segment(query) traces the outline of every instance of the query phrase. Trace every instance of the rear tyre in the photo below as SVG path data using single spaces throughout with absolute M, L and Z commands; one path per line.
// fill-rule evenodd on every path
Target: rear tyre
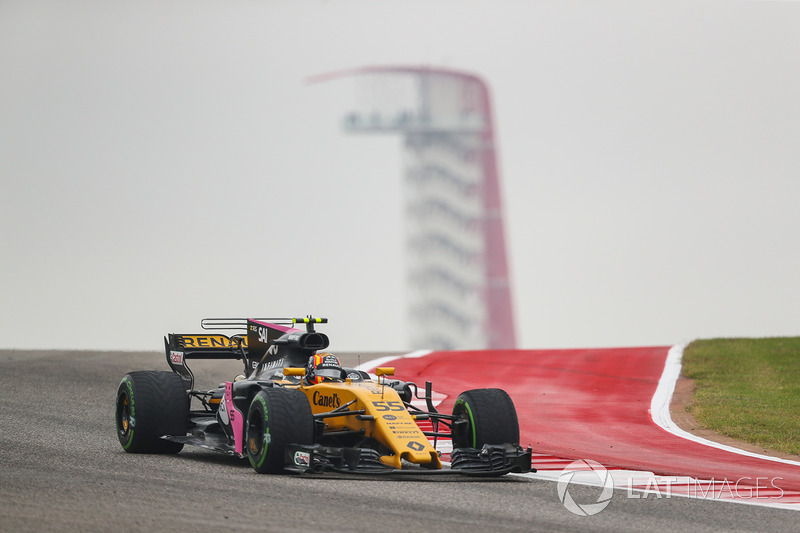
M 283 472 L 285 448 L 289 444 L 312 444 L 314 436 L 314 420 L 307 397 L 302 392 L 293 389 L 271 388 L 259 392 L 253 399 L 248 410 L 245 438 L 246 453 L 252 467 L 259 473 L 277 474 Z
M 177 373 L 166 371 L 137 371 L 125 374 L 118 388 L 116 404 L 116 420 L 117 436 L 124 450 L 131 453 L 146 453 L 169 454 L 179 453 L 184 444 L 167 441 L 159 438 L 164 435 L 183 436 L 187 433 L 190 402 L 183 381 Z
M 484 444 L 503 444 L 510 443 L 518 446 L 519 440 L 519 425 L 516 411 L 512 400 L 504 390 L 498 389 L 477 389 L 463 392 L 456 400 L 453 410 L 453 415 L 466 421 L 466 425 L 462 425 L 463 430 L 453 433 L 453 448 L 482 448 Z

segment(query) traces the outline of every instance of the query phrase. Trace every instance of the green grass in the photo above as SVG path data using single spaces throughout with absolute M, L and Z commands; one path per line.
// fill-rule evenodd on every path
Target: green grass
M 685 349 L 683 359 L 683 374 L 695 381 L 696 389 L 693 399 L 687 409 L 699 423 L 710 429 L 733 438 L 792 454 L 800 454 L 800 337 L 785 338 L 739 339 L 715 339 L 694 341 Z

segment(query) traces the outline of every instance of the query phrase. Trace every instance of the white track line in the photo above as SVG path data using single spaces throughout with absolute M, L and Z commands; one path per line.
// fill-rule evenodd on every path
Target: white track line
M 388 356 L 369 361 L 356 367 L 357 370 L 367 371 L 367 372 L 394 360 L 406 358 L 420 358 L 432 353 L 432 350 L 417 350 L 417 351 L 397 356 Z
M 682 438 L 715 448 L 742 455 L 792 465 L 800 466 L 800 462 L 759 454 L 711 441 L 692 434 L 678 427 L 671 418 L 669 407 L 682 367 L 682 356 L 686 345 L 675 345 L 669 350 L 664 369 L 655 393 L 651 401 L 650 414 L 654 423 L 670 433 Z

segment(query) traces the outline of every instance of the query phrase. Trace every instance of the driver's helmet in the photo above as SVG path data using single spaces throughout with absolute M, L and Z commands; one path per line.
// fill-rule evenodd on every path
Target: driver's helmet
M 317 384 L 326 381 L 341 381 L 343 376 L 343 370 L 338 357 L 330 353 L 318 353 L 310 357 L 307 365 L 306 374 L 306 379 L 309 384 Z

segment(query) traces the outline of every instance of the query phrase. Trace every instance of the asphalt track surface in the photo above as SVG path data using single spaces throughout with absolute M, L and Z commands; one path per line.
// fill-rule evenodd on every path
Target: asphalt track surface
M 236 531 L 470 531 L 791 531 L 800 530 L 800 512 L 687 498 L 627 498 L 625 491 L 617 491 L 606 509 L 593 516 L 581 517 L 568 512 L 559 500 L 554 482 L 509 477 L 486 481 L 456 477 L 374 478 L 335 475 L 313 476 L 258 476 L 244 461 L 189 447 L 176 456 L 137 455 L 124 453 L 116 438 L 114 424 L 114 398 L 120 378 L 129 370 L 168 368 L 161 353 L 122 352 L 0 351 L 0 531 L 205 531 L 221 529 Z M 235 361 L 196 363 L 197 386 L 211 388 L 240 371 Z M 569 486 L 574 499 L 592 498 L 597 488 Z

